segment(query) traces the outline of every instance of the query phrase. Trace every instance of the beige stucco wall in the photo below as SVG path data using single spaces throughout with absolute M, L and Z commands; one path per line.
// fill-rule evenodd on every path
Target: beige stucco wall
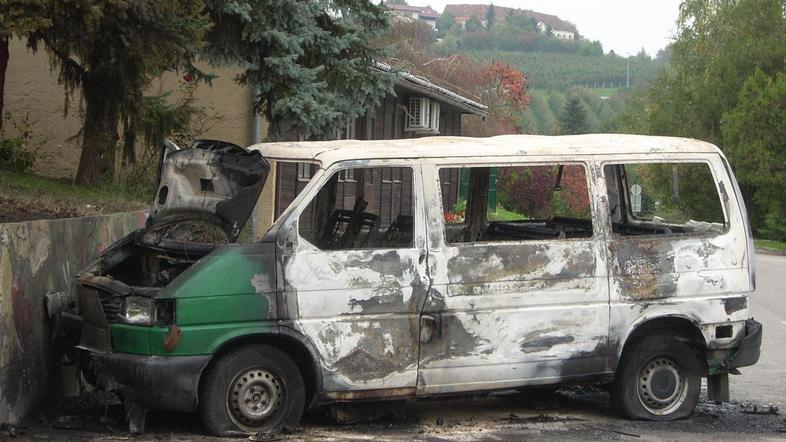
M 277 165 L 276 161 L 270 161 L 271 169 L 259 198 L 253 214 L 253 218 L 248 222 L 253 223 L 253 230 L 255 237 L 260 238 L 271 227 L 274 221 L 275 209 L 275 192 Z
M 64 116 L 65 93 L 62 86 L 57 83 L 57 72 L 51 72 L 48 55 L 43 51 L 34 54 L 27 49 L 23 40 L 13 39 L 9 47 L 10 56 L 6 75 L 4 112 L 10 112 L 16 119 L 28 115 L 32 123 L 33 144 L 40 144 L 40 150 L 46 157 L 35 165 L 36 173 L 57 177 L 73 177 L 77 169 L 81 143 L 76 137 L 81 127 L 81 120 L 78 100 L 71 105 L 68 116 Z M 219 76 L 209 85 L 200 84 L 195 94 L 195 105 L 216 112 L 221 118 L 211 123 L 211 127 L 199 137 L 225 140 L 244 146 L 251 144 L 253 139 L 252 102 L 248 88 L 238 85 L 234 80 L 237 70 L 213 68 L 204 65 L 200 67 Z M 167 74 L 153 82 L 150 92 L 156 94 L 175 89 L 182 80 L 182 74 Z
M 12 39 L 9 46 L 9 59 L 5 81 L 4 112 L 10 112 L 13 118 L 18 119 L 27 115 L 32 123 L 32 140 L 34 144 L 43 143 L 39 150 L 46 155 L 47 160 L 36 163 L 36 172 L 58 177 L 67 177 L 75 175 L 79 157 L 78 141 L 71 139 L 78 133 L 81 126 L 79 115 L 78 106 L 73 106 L 68 116 L 64 118 L 64 109 L 65 97 L 63 87 L 57 83 L 57 72 L 50 72 L 48 56 L 40 51 L 35 55 L 28 51 L 24 42 L 18 39 Z M 9 123 L 5 122 L 4 129 L 12 130 Z

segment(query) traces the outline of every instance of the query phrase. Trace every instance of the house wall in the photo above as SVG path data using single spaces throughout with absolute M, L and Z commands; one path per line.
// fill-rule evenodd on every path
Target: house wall
M 145 221 L 145 212 L 132 212 L 103 216 L 0 224 L 0 423 L 17 424 L 50 399 L 57 397 L 60 390 L 58 371 L 62 352 L 69 346 L 55 334 L 55 323 L 48 317 L 44 296 L 51 291 L 76 294 L 75 276 L 97 253 L 134 230 L 143 226 Z
M 554 30 L 553 32 L 555 37 L 562 39 L 571 40 L 573 40 L 575 36 L 574 32 L 562 31 Z
M 9 61 L 6 75 L 4 112 L 9 112 L 16 119 L 28 116 L 32 125 L 32 143 L 40 146 L 38 151 L 45 156 L 34 165 L 36 173 L 49 176 L 73 178 L 76 174 L 81 148 L 80 140 L 77 136 L 81 128 L 80 105 L 78 96 L 71 104 L 68 114 L 64 114 L 65 98 L 64 88 L 57 82 L 57 72 L 51 70 L 48 56 L 42 50 L 35 54 L 28 50 L 24 41 L 12 38 L 9 47 Z M 211 68 L 205 65 L 199 67 L 220 76 L 212 81 L 212 86 L 200 84 L 195 93 L 195 107 L 204 109 L 221 118 L 195 123 L 206 127 L 200 137 L 221 139 L 245 146 L 253 142 L 252 123 L 252 106 L 251 95 L 247 88 L 237 85 L 233 79 L 238 70 Z M 154 81 L 148 93 L 159 94 L 175 89 L 184 81 L 181 74 L 169 73 Z M 14 132 L 10 124 L 4 124 L 4 129 Z

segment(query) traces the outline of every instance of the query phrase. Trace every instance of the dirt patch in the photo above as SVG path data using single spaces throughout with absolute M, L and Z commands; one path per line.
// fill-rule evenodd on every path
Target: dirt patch
M 81 216 L 80 213 L 72 208 L 67 207 L 49 206 L 39 203 L 0 198 L 0 223 L 16 222 L 43 219 L 49 219 L 68 218 Z
M 126 212 L 132 210 L 140 210 L 140 207 L 135 207 L 128 204 L 106 204 L 99 206 L 88 204 L 78 206 L 57 201 L 52 201 L 44 198 L 40 200 L 12 199 L 0 197 L 0 223 L 21 222 L 25 221 L 82 217 L 104 215 L 115 213 Z

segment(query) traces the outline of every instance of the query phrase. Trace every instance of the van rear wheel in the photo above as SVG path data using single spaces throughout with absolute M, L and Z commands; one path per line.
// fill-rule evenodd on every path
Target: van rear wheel
M 219 436 L 228 436 L 246 433 L 277 432 L 284 428 L 294 428 L 300 420 L 305 405 L 305 390 L 303 381 L 297 366 L 288 356 L 276 348 L 265 345 L 254 345 L 240 348 L 221 357 L 206 373 L 200 392 L 200 413 L 206 429 L 212 434 Z
M 692 414 L 699 397 L 701 385 L 701 367 L 692 350 L 683 342 L 674 336 L 666 335 L 656 335 L 645 337 L 635 342 L 631 348 L 626 350 L 620 363 L 611 391 L 612 402 L 617 410 L 625 417 L 643 420 L 673 420 L 685 418 Z

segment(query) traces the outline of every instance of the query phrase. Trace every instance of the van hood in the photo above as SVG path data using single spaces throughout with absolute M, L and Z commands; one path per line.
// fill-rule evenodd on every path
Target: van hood
M 241 231 L 255 206 L 269 173 L 270 165 L 258 151 L 251 151 L 227 142 L 211 140 L 197 140 L 188 148 L 181 148 L 171 141 L 165 140 L 161 155 L 158 190 L 147 220 L 147 234 L 168 230 L 167 236 L 177 236 L 182 242 L 236 242 Z M 218 228 L 227 236 L 223 238 L 213 232 L 208 232 L 212 226 Z

